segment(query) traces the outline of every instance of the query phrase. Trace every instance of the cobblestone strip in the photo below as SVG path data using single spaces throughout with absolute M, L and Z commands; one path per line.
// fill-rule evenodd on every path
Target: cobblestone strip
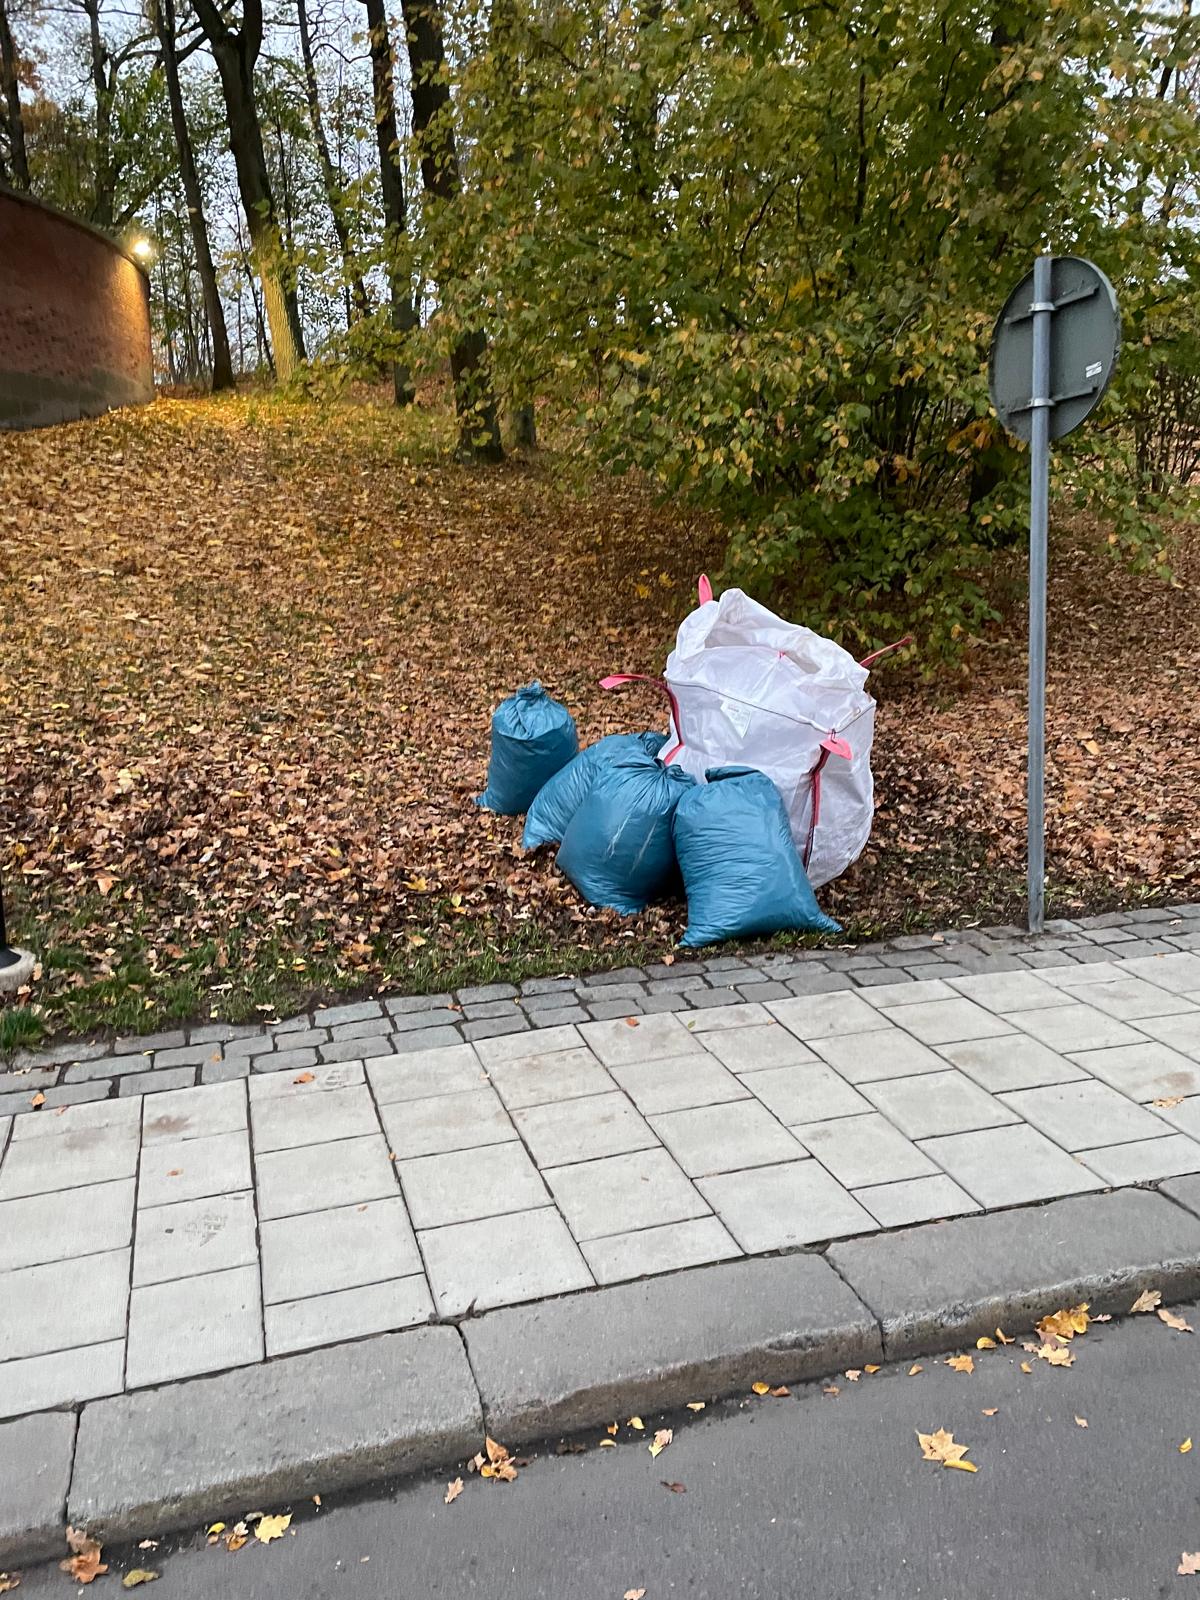
M 260 1072 L 305 1070 L 320 1065 L 385 1057 L 574 1023 L 669 1012 L 690 1012 L 747 1001 L 763 1002 L 885 985 L 1106 962 L 1200 950 L 1200 902 L 1050 921 L 1041 937 L 1031 938 L 1014 925 L 901 936 L 884 942 L 739 956 L 693 957 L 578 976 L 567 974 L 424 995 L 388 996 L 316 1010 L 275 1024 L 243 1025 L 216 1022 L 107 1041 L 70 1041 L 0 1059 L 0 1117 L 77 1103 L 235 1080 Z

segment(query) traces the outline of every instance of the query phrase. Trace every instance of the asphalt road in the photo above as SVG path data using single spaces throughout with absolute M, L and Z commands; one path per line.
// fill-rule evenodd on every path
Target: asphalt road
M 586 1437 L 586 1453 L 560 1456 L 539 1449 L 512 1485 L 465 1476 L 466 1487 L 454 1505 L 442 1503 L 448 1477 L 411 1481 L 373 1497 L 297 1507 L 292 1529 L 269 1547 L 252 1542 L 234 1555 L 197 1539 L 179 1548 L 110 1553 L 114 1569 L 86 1592 L 100 1600 L 131 1564 L 161 1570 L 153 1600 L 366 1600 L 485 1595 L 495 1600 L 621 1600 L 627 1591 L 645 1590 L 645 1600 L 768 1597 L 778 1600 L 1136 1600 L 1200 1594 L 1200 1578 L 1175 1575 L 1183 1550 L 1200 1551 L 1200 1335 L 1176 1334 L 1151 1314 L 1092 1329 L 1074 1344 L 1075 1367 L 1055 1370 L 1017 1346 L 979 1354 L 969 1376 L 928 1358 L 914 1377 L 906 1363 L 838 1384 L 836 1397 L 808 1385 L 787 1398 L 753 1397 L 659 1419 L 646 1414 L 642 1436 L 622 1422 L 616 1449 L 598 1449 L 602 1429 Z M 975 1475 L 923 1461 L 915 1434 L 941 1427 L 969 1446 Z M 54 1567 L 25 1574 L 21 1599 L 69 1593 L 69 1581 Z M 675 1441 L 655 1460 L 646 1447 L 654 1427 L 673 1425 Z M 1179 1444 L 1195 1434 L 1196 1450 L 1180 1455 Z M 1200 1329 L 1200 1309 L 1182 1311 Z

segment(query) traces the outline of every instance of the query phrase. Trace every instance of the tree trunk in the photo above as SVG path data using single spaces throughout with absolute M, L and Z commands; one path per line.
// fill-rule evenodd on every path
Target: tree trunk
M 384 245 L 388 268 L 390 297 L 390 324 L 402 351 L 392 365 L 395 404 L 407 406 L 415 399 L 408 363 L 403 355 L 404 339 L 418 324 L 408 273 L 400 267 L 401 242 L 406 232 L 406 209 L 394 91 L 394 63 L 385 0 L 366 0 L 371 59 L 382 200 L 385 226 Z
M 91 220 L 99 227 L 110 230 L 113 226 L 114 206 L 114 186 L 112 170 L 111 123 L 113 87 L 108 68 L 108 54 L 100 28 L 99 13 L 99 0 L 83 0 L 83 8 L 88 18 L 89 34 L 90 68 L 94 97 L 95 168 Z
M 273 350 L 275 372 L 285 382 L 306 357 L 293 276 L 284 252 L 269 179 L 262 134 L 253 88 L 253 70 L 262 42 L 262 12 L 260 0 L 245 0 L 243 26 L 237 33 L 230 29 L 214 0 L 195 0 L 196 12 L 217 64 L 226 106 L 231 147 L 243 209 L 261 285 Z
M 351 289 L 356 316 L 364 317 L 370 313 L 370 304 L 362 275 L 355 267 L 340 178 L 334 166 L 325 132 L 320 103 L 307 11 L 306 0 L 296 0 L 306 100 L 324 188 L 340 250 L 345 278 Z
M 513 428 L 513 439 L 515 446 L 523 448 L 535 448 L 537 444 L 535 414 L 533 404 L 518 404 L 512 412 Z
M 4 108 L 4 124 L 7 136 L 9 169 L 13 186 L 28 191 L 30 184 L 22 109 L 20 97 L 17 56 L 7 13 L 6 0 L 0 0 L 0 88 L 3 92 Z
M 434 201 L 452 205 L 461 194 L 461 179 L 450 109 L 450 90 L 444 73 L 445 55 L 438 0 L 401 0 L 410 60 L 413 121 L 425 192 Z M 503 458 L 496 408 L 488 370 L 486 332 L 481 328 L 466 328 L 458 334 L 451 348 L 450 359 L 460 431 L 459 452 L 466 458 L 497 461 Z
M 153 19 L 161 51 L 173 129 L 187 209 L 188 219 L 203 295 L 205 313 L 212 347 L 212 388 L 214 392 L 233 387 L 234 382 L 226 322 L 220 297 L 203 207 L 203 198 L 182 96 L 176 41 L 174 0 L 159 0 L 153 7 Z

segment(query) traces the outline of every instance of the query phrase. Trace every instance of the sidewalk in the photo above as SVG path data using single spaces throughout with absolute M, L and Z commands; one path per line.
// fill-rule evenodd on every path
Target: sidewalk
M 373 1006 L 373 1017 L 250 1035 L 161 1046 L 150 1069 L 120 1071 L 128 1051 L 53 1068 L 65 1076 L 36 1111 L 24 1092 L 0 1124 L 0 1417 L 11 1418 L 235 1369 L 346 1341 L 367 1361 L 376 1336 L 564 1296 L 666 1273 L 685 1295 L 689 1269 L 908 1228 L 907 1240 L 950 1240 L 949 1228 L 914 1226 L 1200 1173 L 1200 956 L 1178 946 L 1200 934 L 1200 919 L 1156 914 L 1156 954 L 1134 936 L 1099 945 L 1080 929 L 1059 931 L 1055 950 L 996 932 L 959 943 L 877 953 L 799 962 L 794 994 L 771 966 L 737 969 L 734 987 L 713 987 L 728 968 L 707 969 L 698 987 L 649 993 L 653 984 L 693 980 L 640 978 L 641 998 L 609 993 L 621 1016 L 533 1028 L 522 1010 L 514 1031 L 410 1050 L 413 1028 L 335 1040 L 335 1030 L 414 1016 Z M 53 1106 L 51 1093 L 113 1079 L 105 1099 Z M 886 1311 L 853 1279 L 872 1338 L 888 1340 Z M 1039 1211 L 1010 1212 L 1005 1238 L 1035 1237 Z M 705 999 L 685 1011 L 647 1012 L 655 997 Z M 1200 1180 L 1185 1181 L 1173 1198 L 1200 1213 Z M 969 951 L 1011 969 L 971 973 L 963 962 Z M 980 940 L 1017 944 L 1020 954 L 980 950 Z M 273 1045 L 259 1054 L 231 1048 L 251 1037 Z

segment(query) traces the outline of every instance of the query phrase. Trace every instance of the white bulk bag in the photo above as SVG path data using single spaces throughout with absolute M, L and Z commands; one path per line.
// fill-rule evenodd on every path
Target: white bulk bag
M 665 685 L 672 707 L 671 728 L 659 760 L 681 766 L 703 783 L 707 768 L 742 764 L 759 769 L 772 779 L 783 798 L 795 841 L 813 886 L 820 886 L 842 873 L 860 854 L 870 834 L 874 802 L 870 759 L 876 702 L 864 689 L 869 667 L 882 650 L 858 663 L 844 648 L 802 626 L 787 623 L 737 589 L 726 590 L 716 602 L 706 579 L 700 580 L 700 605 L 682 622 L 666 666 Z M 607 687 L 628 679 L 603 679 Z

